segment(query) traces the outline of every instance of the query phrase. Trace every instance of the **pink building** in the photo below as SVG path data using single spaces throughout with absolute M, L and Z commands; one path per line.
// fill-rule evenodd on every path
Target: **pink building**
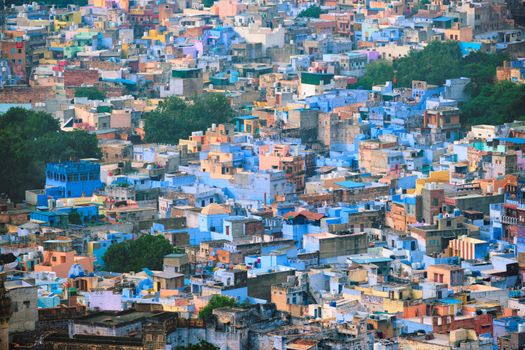
M 295 190 L 298 191 L 304 189 L 305 160 L 298 154 L 292 155 L 290 145 L 280 145 L 277 144 L 273 145 L 264 145 L 259 148 L 259 170 L 268 170 L 275 169 L 284 171 L 285 175 L 289 182 L 295 184 Z

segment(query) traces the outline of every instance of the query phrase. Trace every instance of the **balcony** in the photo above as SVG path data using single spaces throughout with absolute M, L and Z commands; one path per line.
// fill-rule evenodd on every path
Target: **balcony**
M 525 226 L 525 224 L 524 222 L 520 222 L 518 218 L 504 215 L 503 217 L 502 215 L 500 222 L 504 224 L 515 225 Z

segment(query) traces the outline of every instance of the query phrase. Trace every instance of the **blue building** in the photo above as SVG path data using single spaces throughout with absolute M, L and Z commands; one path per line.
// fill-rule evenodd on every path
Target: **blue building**
M 30 220 L 38 222 L 45 226 L 56 227 L 63 227 L 67 226 L 68 222 L 69 222 L 67 213 L 60 213 L 52 211 L 53 212 L 43 211 L 36 211 L 31 213 L 30 214 Z
M 84 161 L 74 162 L 70 161 L 62 163 L 48 163 L 46 167 L 46 194 L 54 198 L 66 198 L 87 196 L 91 196 L 102 188 L 103 184 L 100 180 L 100 165 L 92 162 Z
M 320 222 L 324 215 L 307 211 L 302 211 L 300 212 L 291 212 L 283 215 L 285 220 L 282 228 L 283 234 L 283 238 L 295 240 L 297 247 L 303 247 L 303 236 L 306 234 L 317 233 L 321 232 Z
M 98 205 L 83 205 L 85 206 L 80 206 L 56 208 L 57 209 L 51 211 L 43 210 L 38 210 L 30 213 L 30 220 L 41 222 L 44 226 L 59 227 L 64 227 L 70 224 L 85 225 L 92 224 L 98 221 L 99 217 Z

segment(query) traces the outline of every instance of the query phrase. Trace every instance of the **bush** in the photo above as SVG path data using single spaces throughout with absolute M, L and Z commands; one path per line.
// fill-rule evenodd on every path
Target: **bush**
M 74 92 L 75 97 L 85 97 L 89 99 L 90 100 L 103 100 L 106 98 L 106 94 L 102 91 L 95 87 L 80 87 L 75 89 L 75 94 Z

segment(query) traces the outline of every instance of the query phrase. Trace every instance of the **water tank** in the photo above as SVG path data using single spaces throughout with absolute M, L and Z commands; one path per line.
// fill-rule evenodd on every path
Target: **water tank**
M 500 195 L 504 193 L 504 189 L 505 188 L 502 187 L 498 188 L 498 194 L 500 194 Z
M 493 193 L 493 186 L 494 185 L 491 184 L 487 185 L 487 193 Z
M 518 325 L 518 333 L 524 333 L 525 331 L 525 323 L 522 323 Z
M 74 206 L 74 199 L 70 198 L 68 199 L 67 200 L 67 205 L 70 207 Z

